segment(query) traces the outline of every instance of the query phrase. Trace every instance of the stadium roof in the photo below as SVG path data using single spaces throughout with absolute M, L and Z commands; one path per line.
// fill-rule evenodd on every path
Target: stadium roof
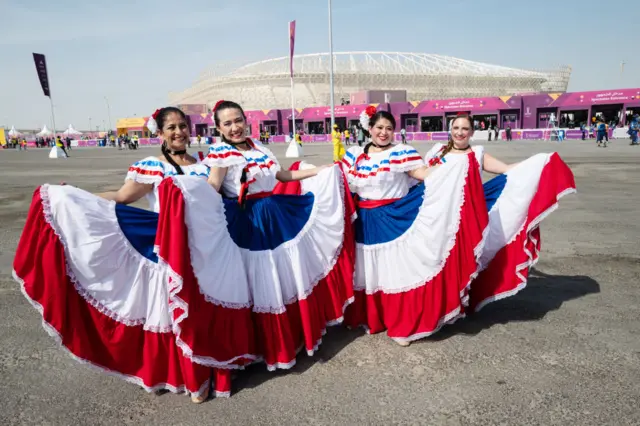
M 363 52 L 341 52 L 334 54 L 334 73 L 400 74 L 411 75 L 437 74 L 442 75 L 469 75 L 499 77 L 528 76 L 542 76 L 542 73 L 465 60 L 447 56 L 421 53 Z M 253 63 L 243 66 L 228 75 L 264 75 L 289 73 L 289 57 L 281 57 Z M 294 73 L 298 74 L 319 73 L 329 73 L 329 53 L 315 53 L 317 54 L 298 55 L 294 57 Z
M 566 92 L 571 71 L 570 67 L 562 67 L 549 71 L 526 70 L 470 61 L 448 56 L 420 53 L 382 52 L 334 52 L 334 66 L 335 94 L 338 99 L 363 90 L 407 90 L 408 101 L 462 97 L 501 96 L 525 92 Z M 192 87 L 180 93 L 169 94 L 172 103 L 212 103 L 221 98 L 237 99 L 249 109 L 282 108 L 290 107 L 289 60 L 287 56 L 248 64 L 225 73 L 218 73 L 212 70 L 206 70 Z M 329 53 L 324 53 L 295 55 L 294 66 L 296 107 L 327 105 L 329 97 Z

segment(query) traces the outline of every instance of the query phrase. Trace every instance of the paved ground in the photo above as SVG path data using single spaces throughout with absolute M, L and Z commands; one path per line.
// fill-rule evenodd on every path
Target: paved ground
M 149 148 L 131 152 L 102 149 L 74 150 L 69 160 L 48 160 L 46 151 L 12 152 L 0 151 L 0 343 L 0 390 L 4 407 L 0 412 L 0 424 L 348 424 L 386 424 L 395 423 L 469 425 L 505 424 L 548 425 L 554 424 L 607 425 L 640 424 L 640 249 L 640 208 L 640 148 L 630 147 L 626 141 L 614 141 L 610 148 L 596 148 L 594 142 L 535 142 L 487 143 L 488 152 L 511 163 L 539 152 L 559 151 L 575 172 L 579 194 L 565 197 L 560 208 L 542 224 L 543 255 L 526 289 L 516 297 L 491 305 L 474 317 L 446 328 L 435 337 L 402 349 L 383 335 L 367 336 L 338 328 L 330 331 L 317 357 L 300 356 L 298 366 L 289 372 L 272 374 L 259 367 L 242 374 L 236 382 L 233 397 L 194 406 L 185 396 L 148 394 L 134 386 L 96 372 L 70 359 L 41 328 L 38 313 L 27 303 L 10 276 L 13 255 L 34 187 L 44 182 L 57 183 L 62 180 L 95 192 L 118 187 L 129 164 L 158 150 Z M 309 161 L 320 165 L 330 160 L 330 146 L 306 146 Z M 288 165 L 281 146 L 273 150 Z M 414 145 L 424 154 L 430 144 Z

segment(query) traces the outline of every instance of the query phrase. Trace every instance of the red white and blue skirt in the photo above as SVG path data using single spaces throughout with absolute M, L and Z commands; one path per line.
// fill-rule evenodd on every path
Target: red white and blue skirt
M 159 188 L 160 214 L 108 201 L 73 186 L 44 185 L 36 190 L 14 260 L 14 274 L 28 300 L 42 315 L 44 328 L 76 359 L 136 384 L 151 392 L 160 389 L 201 396 L 209 387 L 212 367 L 217 396 L 228 396 L 230 391 L 230 371 L 263 360 L 270 369 L 291 367 L 300 348 L 312 353 L 318 346 L 327 326 L 341 322 L 347 305 L 353 300 L 354 245 L 352 235 L 353 204 L 343 202 L 345 182 L 337 166 L 310 180 L 303 195 L 278 195 L 249 201 L 243 210 L 232 200 L 225 200 L 200 177 L 183 176 L 165 179 Z
M 356 269 L 355 280 L 356 302 L 348 308 L 347 323 L 351 326 L 364 326 L 371 334 L 387 330 L 388 337 L 401 342 L 408 342 L 429 336 L 446 324 L 451 323 L 464 316 L 471 282 L 478 272 L 478 263 L 485 240 L 488 218 L 477 162 L 474 155 L 470 154 L 435 170 L 424 183 L 413 187 L 404 198 L 380 206 L 370 203 L 360 203 L 356 224 Z
M 547 154 L 543 153 L 532 156 L 507 172 L 488 181 L 483 185 L 489 217 L 488 235 L 480 259 L 480 273 L 471 286 L 470 299 L 470 308 L 477 311 L 491 302 L 515 295 L 526 286 L 530 267 L 538 261 L 541 248 L 540 222 L 558 207 L 558 201 L 565 195 L 576 192 L 576 187 L 573 174 L 557 153 Z
M 42 315 L 44 329 L 78 360 L 140 386 L 150 392 L 163 389 L 178 393 L 202 394 L 209 385 L 210 369 L 192 363 L 179 347 L 169 309 L 170 298 L 167 286 L 167 268 L 159 264 L 154 248 L 158 215 L 153 212 L 116 204 L 72 186 L 43 185 L 35 191 L 13 264 L 14 276 L 19 283 L 25 296 Z M 240 334 L 235 342 L 239 353 L 246 353 L 250 340 Z M 251 319 L 249 310 L 243 320 L 250 329 Z M 232 312 L 231 317 L 243 317 L 242 313 Z M 221 364 L 231 360 L 220 358 Z
M 514 295 L 526 286 L 529 267 L 537 261 L 540 251 L 540 222 L 556 208 L 561 197 L 576 190 L 572 172 L 557 154 L 538 154 L 482 185 L 477 161 L 473 152 L 465 156 L 456 156 L 442 165 L 422 184 L 413 187 L 406 197 L 389 203 L 361 202 L 356 223 L 356 274 L 355 278 L 356 302 L 348 310 L 348 325 L 363 325 L 372 333 L 384 331 L 394 340 L 407 342 L 429 336 L 442 326 L 465 316 L 465 312 L 479 310 L 488 303 Z
M 242 208 L 236 199 L 225 198 L 216 192 L 203 180 L 188 176 L 179 176 L 164 180 L 159 189 L 161 203 L 160 223 L 158 227 L 159 255 L 168 266 L 172 282 L 171 293 L 176 304 L 183 330 L 179 335 L 190 358 L 199 364 L 225 368 L 210 360 L 217 360 L 211 340 L 211 326 L 217 322 L 207 316 L 220 306 L 251 310 L 256 344 L 249 353 L 259 355 L 254 361 L 264 361 L 269 370 L 293 367 L 298 352 L 303 348 L 310 356 L 318 348 L 327 326 L 342 322 L 345 309 L 353 300 L 354 242 L 352 236 L 353 203 L 344 203 L 346 183 L 340 168 L 336 166 L 304 181 L 301 195 L 277 194 L 262 194 L 249 198 Z M 189 337 L 183 332 L 188 323 Z M 233 324 L 220 324 L 225 327 Z

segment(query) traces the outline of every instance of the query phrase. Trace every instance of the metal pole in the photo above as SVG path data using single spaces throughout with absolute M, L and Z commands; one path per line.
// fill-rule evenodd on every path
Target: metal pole
M 108 99 L 106 96 L 104 97 L 106 102 L 108 112 L 108 116 L 109 128 L 107 132 L 108 134 L 112 129 L 112 125 L 110 113 L 110 108 Z
M 291 115 L 292 123 L 292 128 L 291 130 L 292 134 L 292 138 L 295 139 L 296 132 L 295 119 L 295 108 L 294 87 L 294 81 L 292 76 L 291 78 L 291 100 L 292 104 L 291 107 L 292 117 Z
M 295 118 L 295 107 L 294 86 L 294 82 L 293 75 L 290 76 L 291 90 L 291 110 L 292 114 L 291 118 L 292 128 L 290 129 L 293 140 L 295 140 L 296 133 Z M 289 36 L 290 50 L 290 55 L 291 53 L 291 36 Z M 292 56 L 291 61 L 293 61 L 293 57 Z
M 50 100 L 52 119 L 53 129 L 53 134 L 54 142 L 56 139 L 56 128 L 54 111 L 54 107 L 51 95 L 49 95 Z
M 332 133 L 335 122 L 335 116 L 334 109 L 335 105 L 334 100 L 334 75 L 333 52 L 332 29 L 332 0 L 328 0 L 329 16 L 329 34 L 330 74 L 330 101 L 331 123 L 331 127 L 328 133 Z

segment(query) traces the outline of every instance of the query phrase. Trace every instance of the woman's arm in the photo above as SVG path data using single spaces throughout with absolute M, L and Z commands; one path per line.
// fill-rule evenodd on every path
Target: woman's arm
M 144 184 L 131 180 L 127 180 L 123 186 L 117 191 L 112 191 L 96 194 L 97 195 L 108 200 L 114 201 L 120 204 L 129 204 L 139 200 L 141 198 L 153 190 L 153 184 Z
M 215 192 L 220 192 L 220 191 L 225 175 L 226 177 L 227 169 L 226 167 L 211 167 L 208 179 L 208 183 L 217 191 Z
M 483 160 L 484 165 L 483 168 L 487 172 L 495 174 L 502 174 L 506 172 L 511 169 L 519 163 L 515 163 L 508 165 L 495 158 L 490 155 L 485 153 Z
M 316 167 L 309 169 L 289 171 L 284 171 L 284 170 L 277 172 L 276 177 L 280 182 L 284 182 L 299 181 L 315 176 L 323 170 L 328 168 L 333 167 L 333 164 Z
M 439 167 L 439 165 L 428 167 L 425 165 L 419 168 L 415 169 L 412 170 L 407 172 L 409 176 L 415 179 L 420 181 L 424 181 L 433 171 L 435 168 Z

